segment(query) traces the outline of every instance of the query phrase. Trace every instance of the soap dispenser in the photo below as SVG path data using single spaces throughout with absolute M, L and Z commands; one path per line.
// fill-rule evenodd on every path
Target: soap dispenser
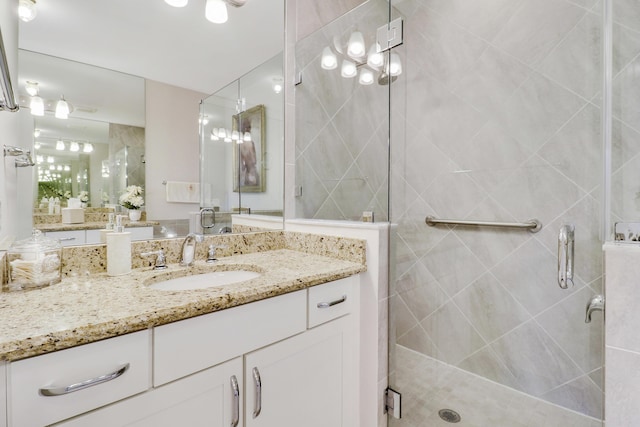
M 105 229 L 101 229 L 100 232 L 100 242 L 102 243 L 106 243 L 106 235 L 109 233 L 113 233 L 115 230 L 115 214 L 113 213 L 109 213 L 108 216 L 108 222 L 105 226 Z
M 110 276 L 118 276 L 130 273 L 131 269 L 131 232 L 125 232 L 122 223 L 122 216 L 118 215 L 116 218 L 116 224 L 115 229 L 113 232 L 106 234 L 107 256 L 107 274 Z

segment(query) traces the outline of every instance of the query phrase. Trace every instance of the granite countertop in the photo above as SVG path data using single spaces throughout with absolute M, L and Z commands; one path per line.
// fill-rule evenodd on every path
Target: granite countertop
M 0 324 L 0 360 L 12 361 L 120 335 L 264 299 L 357 274 L 366 270 L 365 264 L 288 249 L 273 250 L 225 257 L 211 265 L 199 260 L 191 267 L 180 267 L 176 264 L 169 264 L 168 270 L 154 271 L 147 267 L 134 270 L 126 276 L 110 277 L 105 273 L 71 275 L 56 285 L 29 291 L 0 293 L 0 309 L 5 320 Z M 247 281 L 216 288 L 182 291 L 163 291 L 149 288 L 147 284 L 169 278 L 211 271 L 245 269 L 263 273 L 260 277 Z
M 107 222 L 83 222 L 85 223 L 67 224 L 63 223 L 37 224 L 33 227 L 45 232 L 62 231 L 82 230 L 105 229 Z M 160 223 L 156 221 L 135 221 L 133 222 L 125 220 L 123 223 L 125 228 L 154 226 Z

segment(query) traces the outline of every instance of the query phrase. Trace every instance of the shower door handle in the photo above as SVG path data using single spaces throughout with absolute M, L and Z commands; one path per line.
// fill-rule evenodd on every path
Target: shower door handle
M 575 228 L 573 224 L 566 224 L 561 227 L 558 238 L 558 283 L 561 289 L 567 289 L 569 286 L 569 282 L 573 287 L 574 259 L 574 236 Z

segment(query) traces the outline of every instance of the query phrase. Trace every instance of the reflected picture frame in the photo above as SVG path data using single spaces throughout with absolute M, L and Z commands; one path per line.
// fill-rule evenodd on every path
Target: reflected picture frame
M 265 106 L 261 104 L 232 116 L 232 131 L 237 131 L 239 140 L 233 140 L 233 191 L 244 193 L 266 192 L 266 170 L 265 165 L 266 143 L 266 115 Z M 243 138 L 247 131 L 251 137 L 251 141 L 247 141 Z

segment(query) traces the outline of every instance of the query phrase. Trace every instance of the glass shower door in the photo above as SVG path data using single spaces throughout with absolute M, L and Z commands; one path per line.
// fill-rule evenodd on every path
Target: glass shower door
M 392 224 L 390 267 L 389 386 L 402 393 L 402 419 L 389 418 L 389 425 L 400 427 L 457 425 L 466 426 L 601 426 L 603 413 L 603 314 L 595 311 L 589 324 L 585 322 L 585 304 L 602 291 L 601 218 L 602 177 L 602 3 L 597 1 L 532 0 L 504 1 L 489 0 L 436 2 L 420 0 L 394 1 L 391 16 L 404 18 L 404 44 L 394 49 L 403 64 L 403 74 L 391 86 L 391 129 L 390 220 Z M 558 283 L 558 241 L 560 229 L 568 223 L 575 227 L 573 285 L 563 290 Z M 427 226 L 426 216 L 447 220 L 471 220 L 525 223 L 535 218 L 543 224 L 539 231 L 478 226 L 452 225 Z

